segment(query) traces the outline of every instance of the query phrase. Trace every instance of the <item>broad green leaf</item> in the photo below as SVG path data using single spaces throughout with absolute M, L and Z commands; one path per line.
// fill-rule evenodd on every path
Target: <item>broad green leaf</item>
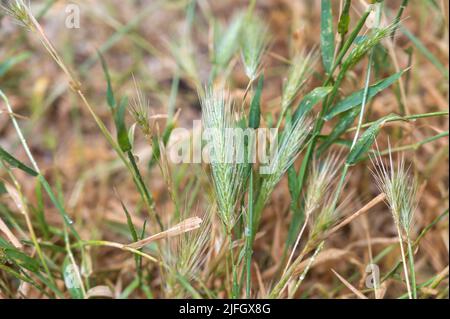
M 334 41 L 333 24 L 333 20 L 331 4 L 331 0 L 322 0 L 321 3 L 321 47 L 322 59 L 323 63 L 326 73 L 330 73 L 333 64 L 334 50 Z
M 249 127 L 255 129 L 259 128 L 260 122 L 260 118 L 261 114 L 260 109 L 260 103 L 261 95 L 264 81 L 264 77 L 265 76 L 261 75 L 258 82 L 254 97 L 253 98 L 251 102 L 250 110 L 249 115 Z
M 309 112 L 312 108 L 324 98 L 332 91 L 332 87 L 317 87 L 306 95 L 303 99 L 299 104 L 296 110 L 293 115 L 293 121 L 295 121 L 300 118 L 305 114 Z
M 345 98 L 336 104 L 324 118 L 327 121 L 331 119 L 337 115 L 357 106 L 361 105 L 364 95 L 364 88 L 358 91 Z M 374 96 L 388 87 L 398 80 L 406 70 L 403 70 L 377 82 L 374 85 L 370 86 L 367 92 L 367 101 L 374 97 Z
M 371 147 L 375 141 L 376 137 L 378 134 L 381 128 L 386 122 L 394 117 L 399 117 L 396 115 L 389 115 L 382 118 L 372 124 L 360 137 L 354 146 L 351 150 L 347 158 L 346 163 L 348 165 L 353 165 L 357 163 L 365 154 Z
M 101 63 L 103 70 L 107 83 L 107 97 L 106 95 L 107 102 L 112 111 L 116 106 L 116 102 L 112 88 L 110 75 L 108 70 L 106 62 L 104 58 L 100 52 L 98 52 L 98 53 Z
M 6 162 L 13 167 L 14 167 L 18 168 L 32 176 L 37 176 L 38 174 L 36 171 L 21 162 L 14 157 L 0 146 L 0 159 L 4 160 Z
M 121 101 L 115 113 L 115 122 L 117 133 L 117 139 L 120 147 L 123 152 L 127 152 L 128 151 L 132 148 L 131 144 L 129 140 L 128 133 L 125 122 L 125 112 L 128 102 L 128 100 L 125 96 Z

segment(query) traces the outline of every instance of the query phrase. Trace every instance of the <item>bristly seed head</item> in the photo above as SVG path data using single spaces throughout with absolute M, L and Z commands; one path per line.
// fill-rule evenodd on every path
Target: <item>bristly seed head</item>
M 144 136 L 148 142 L 152 143 L 153 132 L 153 128 L 150 123 L 149 110 L 149 102 L 146 98 L 142 92 L 138 87 L 135 79 L 134 81 L 136 96 L 132 99 L 132 103 L 130 103 L 129 108 L 130 113 L 137 125 L 141 130 Z
M 261 59 L 268 44 L 269 37 L 268 34 L 268 27 L 256 16 L 249 16 L 246 20 L 246 22 L 243 27 L 241 37 L 241 55 L 244 66 L 245 72 L 249 79 L 252 81 L 257 77 L 258 70 L 260 66 Z
M 403 155 L 401 157 L 398 162 L 396 168 L 393 162 L 391 150 L 389 145 L 389 167 L 386 167 L 380 155 L 371 157 L 374 168 L 373 174 L 379 189 L 386 194 L 386 200 L 394 219 L 395 223 L 401 227 L 407 236 L 409 235 L 412 227 L 414 214 L 417 206 L 417 182 L 409 173 L 409 168 L 405 168 L 405 161 Z
M 294 162 L 300 153 L 305 142 L 312 128 L 312 120 L 306 116 L 301 116 L 293 124 L 286 128 L 282 135 L 274 155 L 271 159 L 268 170 L 270 173 L 264 178 L 261 190 L 260 198 L 262 198 L 266 201 L 278 182 L 279 182 L 284 174 Z
M 32 20 L 32 16 L 30 14 L 30 5 L 28 2 L 27 6 L 22 0 L 8 0 L 6 5 L 0 4 L 0 9 L 4 10 L 6 14 L 10 16 L 20 25 L 26 28 L 31 31 L 35 30 L 34 29 L 34 24 Z
M 339 153 L 332 153 L 323 160 L 322 161 L 316 160 L 313 161 L 310 175 L 306 189 L 305 204 L 305 214 L 311 214 L 316 209 L 321 206 L 329 195 L 330 191 L 337 180 L 335 178 L 343 162 Z
M 283 110 L 287 109 L 295 99 L 299 91 L 303 86 L 306 82 L 306 81 L 312 73 L 314 67 L 317 60 L 317 55 L 315 51 L 312 51 L 307 53 L 303 51 L 297 54 L 293 59 L 290 67 L 288 72 L 288 76 L 283 88 L 281 104 L 282 111 Z
M 238 152 L 236 143 L 230 140 L 231 137 L 228 130 L 237 126 L 236 120 L 233 113 L 233 104 L 229 94 L 222 90 L 215 90 L 212 88 L 206 88 L 203 96 L 201 96 L 202 114 L 202 123 L 204 129 L 212 129 L 211 140 L 212 151 L 211 165 L 212 180 L 218 205 L 219 215 L 224 225 L 229 232 L 232 228 L 236 220 L 235 211 L 236 207 L 244 186 L 244 174 L 245 176 L 244 164 L 238 163 L 230 159 Z

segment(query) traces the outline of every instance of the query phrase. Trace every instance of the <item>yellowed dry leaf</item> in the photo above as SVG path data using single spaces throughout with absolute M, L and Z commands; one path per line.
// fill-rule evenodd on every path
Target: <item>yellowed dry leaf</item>
M 173 237 L 199 228 L 201 223 L 202 223 L 202 219 L 198 217 L 191 217 L 170 228 L 167 230 L 156 234 L 139 241 L 130 244 L 125 246 L 134 249 L 138 249 L 150 243 L 161 239 Z
M 336 270 L 331 269 L 332 271 L 344 285 L 348 288 L 360 299 L 368 299 L 368 298 L 352 285 L 344 278 L 335 271 Z
M 88 298 L 98 297 L 109 298 L 114 298 L 113 293 L 109 287 L 108 286 L 100 285 L 92 288 L 87 291 L 86 296 Z

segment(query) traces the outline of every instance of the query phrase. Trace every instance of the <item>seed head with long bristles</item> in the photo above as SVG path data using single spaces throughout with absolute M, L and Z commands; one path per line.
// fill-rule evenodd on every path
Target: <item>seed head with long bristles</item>
M 217 200 L 219 215 L 224 225 L 228 231 L 233 227 L 235 220 L 235 209 L 243 187 L 244 175 L 244 165 L 234 160 L 235 156 L 239 151 L 237 148 L 241 145 L 236 145 L 233 140 L 233 135 L 229 134 L 229 130 L 238 127 L 234 118 L 232 101 L 228 94 L 223 90 L 215 90 L 211 88 L 206 88 L 204 96 L 201 98 L 202 112 L 202 124 L 210 139 L 209 149 L 210 153 L 212 180 Z
M 291 65 L 289 69 L 287 78 L 283 88 L 281 104 L 282 112 L 288 108 L 294 100 L 296 98 L 297 94 L 306 82 L 306 81 L 312 73 L 315 63 L 317 60 L 317 55 L 314 50 L 309 52 L 303 51 L 294 56 Z
M 280 142 L 274 153 L 273 157 L 270 162 L 268 169 L 269 174 L 264 179 L 261 189 L 260 197 L 264 199 L 264 203 L 284 174 L 297 158 L 312 128 L 312 120 L 306 116 L 301 116 L 293 124 L 286 128 L 282 135 Z
M 249 79 L 252 81 L 256 78 L 261 63 L 261 59 L 267 46 L 269 37 L 268 34 L 268 27 L 264 25 L 262 21 L 256 16 L 251 16 L 247 18 L 246 23 L 242 28 L 241 41 L 241 55 L 244 66 L 245 72 Z
M 405 161 L 402 155 L 395 168 L 393 161 L 391 152 L 389 152 L 389 165 L 387 168 L 380 156 L 371 157 L 374 168 L 374 176 L 379 189 L 386 194 L 386 200 L 391 210 L 393 216 L 394 222 L 398 224 L 406 234 L 409 234 L 411 229 L 415 210 L 416 210 L 417 181 L 409 175 L 409 168 L 405 167 Z
M 25 4 L 23 0 L 8 0 L 5 5 L 0 3 L 0 7 L 6 14 L 10 16 L 14 19 L 16 23 L 30 30 L 34 30 L 34 25 L 31 16 L 29 12 L 30 8 L 30 4 Z

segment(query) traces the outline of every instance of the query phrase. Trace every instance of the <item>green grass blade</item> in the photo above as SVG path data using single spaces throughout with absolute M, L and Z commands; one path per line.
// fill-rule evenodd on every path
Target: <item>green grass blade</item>
M 126 126 L 125 121 L 126 108 L 128 103 L 128 97 L 123 97 L 114 115 L 114 119 L 116 127 L 117 133 L 117 140 L 119 145 L 121 149 L 124 153 L 130 151 L 132 148 L 129 138 L 128 131 Z
M 106 96 L 107 102 L 112 111 L 116 106 L 116 102 L 113 91 L 111 83 L 111 80 L 108 68 L 105 60 L 102 54 L 98 50 L 98 55 L 101 62 L 101 63 L 107 84 L 107 89 Z
M 355 144 L 348 156 L 346 161 L 346 165 L 350 166 L 356 164 L 372 146 L 383 124 L 390 118 L 397 115 L 389 115 L 380 119 L 367 129 L 361 136 Z
M 326 73 L 330 74 L 333 64 L 334 50 L 334 44 L 333 21 L 332 11 L 331 4 L 331 0 L 322 0 L 321 3 L 321 46 L 322 60 Z
M 24 164 L 9 153 L 0 146 L 0 159 L 4 160 L 6 162 L 13 167 L 17 168 L 23 171 L 32 176 L 38 176 L 38 172 L 37 172 L 31 168 Z
M 353 108 L 343 113 L 339 120 L 334 127 L 332 131 L 325 139 L 322 143 L 317 150 L 318 154 L 322 154 L 325 151 L 341 137 L 341 135 L 345 133 L 347 129 L 351 127 L 359 113 L 359 108 Z
M 313 90 L 306 95 L 300 103 L 297 108 L 293 115 L 293 117 L 292 121 L 294 122 L 298 119 L 305 115 L 307 113 L 318 103 L 322 100 L 332 91 L 332 87 L 331 86 L 328 86 L 324 87 L 318 87 Z
M 355 107 L 360 106 L 364 98 L 364 93 L 365 89 L 361 89 L 340 101 L 332 108 L 324 118 L 327 121 L 332 119 L 337 115 L 349 110 Z M 379 81 L 373 85 L 368 88 L 366 100 L 369 100 L 382 91 L 397 81 L 401 77 L 405 70 L 403 70 L 388 77 Z

